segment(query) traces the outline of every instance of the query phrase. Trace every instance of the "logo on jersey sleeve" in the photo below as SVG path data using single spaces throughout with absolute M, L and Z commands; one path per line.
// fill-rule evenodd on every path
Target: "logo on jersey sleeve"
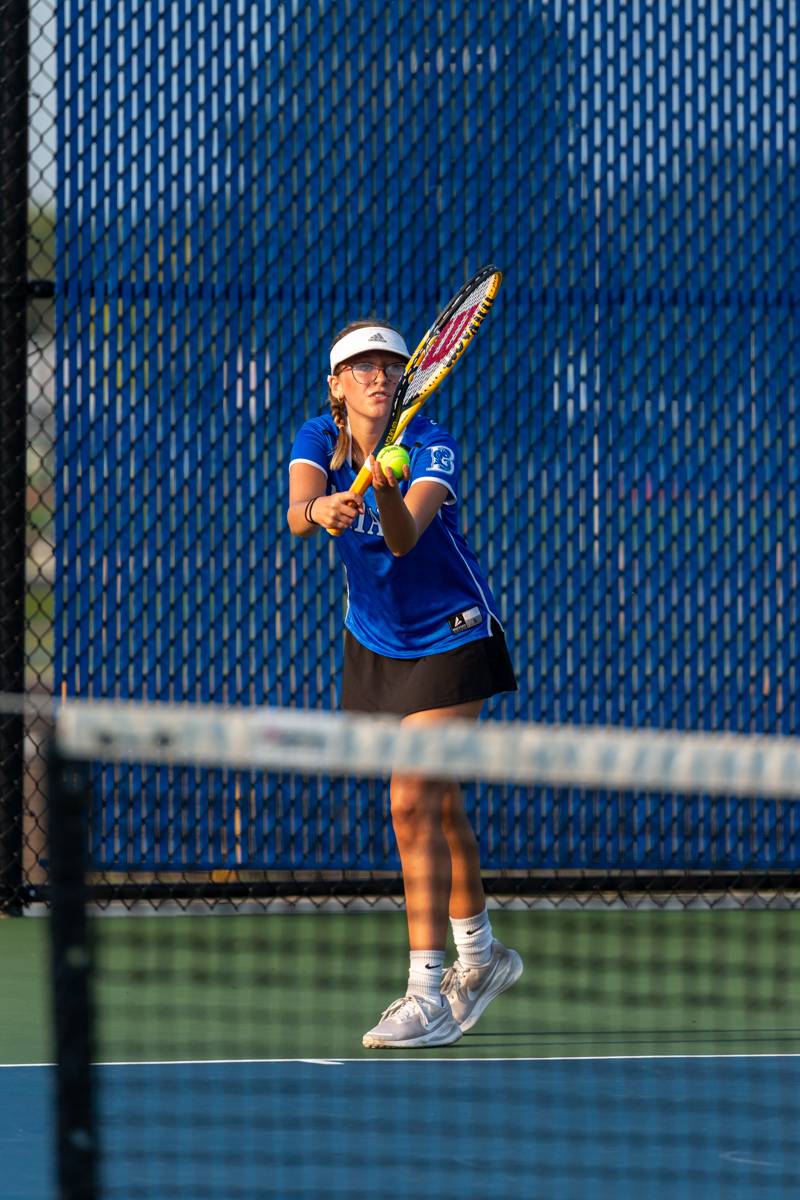
M 455 459 L 453 450 L 445 446 L 436 446 L 429 449 L 430 458 L 429 469 L 433 470 L 445 475 L 453 475 L 455 471 Z

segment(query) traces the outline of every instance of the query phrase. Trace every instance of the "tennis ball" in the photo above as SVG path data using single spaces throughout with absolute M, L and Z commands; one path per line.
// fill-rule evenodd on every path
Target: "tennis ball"
M 403 468 L 410 463 L 409 454 L 403 446 L 393 444 L 384 447 L 377 455 L 377 459 L 381 464 L 384 469 L 391 469 L 395 477 L 398 481 L 403 479 Z

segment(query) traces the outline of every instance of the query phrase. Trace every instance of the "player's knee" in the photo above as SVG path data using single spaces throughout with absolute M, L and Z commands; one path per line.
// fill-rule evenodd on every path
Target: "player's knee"
M 441 820 L 439 808 L 426 785 L 424 780 L 411 777 L 403 777 L 393 780 L 391 791 L 391 813 L 394 830 L 398 836 L 410 836 Z

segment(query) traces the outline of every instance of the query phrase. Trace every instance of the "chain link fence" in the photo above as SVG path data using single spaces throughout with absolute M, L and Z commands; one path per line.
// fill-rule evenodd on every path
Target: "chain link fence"
M 0 380 L 0 692 L 50 698 L 54 684 L 54 636 L 55 534 L 54 530 L 55 418 L 56 32 L 55 5 L 49 0 L 30 4 L 0 3 L 0 50 L 3 62 L 0 101 L 2 200 L 0 207 L 0 285 L 2 289 L 2 362 Z M 43 753 L 47 729 L 42 719 L 5 715 L 0 718 L 0 907 L 15 912 L 46 880 L 46 830 Z
M 343 590 L 331 548 L 292 544 L 284 527 L 287 458 L 294 429 L 324 406 L 325 352 L 333 332 L 350 319 L 379 309 L 415 339 L 472 267 L 496 260 L 507 278 L 482 340 L 435 404 L 462 444 L 464 517 L 499 599 L 523 687 L 491 715 L 548 721 L 798 733 L 798 371 L 797 4 L 782 0 L 754 9 L 735 0 L 589 5 L 570 0 L 461 6 L 256 3 L 244 6 L 106 0 L 87 9 L 68 1 L 57 8 L 32 4 L 22 38 L 17 6 L 0 5 L 6 50 L 18 73 L 3 80 L 5 139 L 30 76 L 25 125 L 27 260 L 20 268 L 10 217 L 3 216 L 4 344 L 11 359 L 25 342 L 24 455 L 14 370 L 3 370 L 3 691 L 326 707 L 335 703 Z M 611 822 L 636 869 L 627 822 L 650 821 L 648 802 L 634 812 L 612 798 L 571 799 L 597 836 L 560 843 L 561 801 L 545 794 L 532 806 L 518 797 L 475 800 L 484 829 L 501 828 L 509 869 L 593 869 L 592 847 Z M 732 806 L 692 814 L 674 806 L 668 833 L 683 848 L 687 821 L 708 831 L 676 867 L 793 868 L 796 839 L 780 811 Z M 22 819 L 14 815 L 20 723 L 4 721 L 2 894 L 33 897 L 45 879 L 40 721 L 26 724 Z M 131 784 L 100 801 L 103 870 L 186 872 L 186 859 L 163 852 L 186 815 L 180 796 L 153 804 Z M 263 830 L 274 830 L 272 806 L 255 790 L 246 828 L 203 851 L 204 871 L 286 867 Z M 315 842 L 296 870 L 342 869 L 359 826 L 336 825 L 344 802 L 332 801 L 325 856 Z M 125 834 L 137 803 L 146 832 L 135 848 Z M 314 826 L 318 804 L 286 818 Z M 369 824 L 375 803 L 365 791 L 358 810 Z M 24 588 L 19 581 L 20 518 L 24 525 Z M 21 147 L 8 141 L 6 180 Z M 766 830 L 755 852 L 746 831 Z

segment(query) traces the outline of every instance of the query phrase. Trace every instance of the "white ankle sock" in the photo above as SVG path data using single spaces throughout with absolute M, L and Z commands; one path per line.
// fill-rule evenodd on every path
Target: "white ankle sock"
M 441 988 L 445 950 L 423 951 L 410 951 L 410 968 L 408 982 L 407 993 L 441 1001 Z
M 462 919 L 450 918 L 459 961 L 466 966 L 475 967 L 486 965 L 490 961 L 493 936 L 487 907 L 474 917 Z

